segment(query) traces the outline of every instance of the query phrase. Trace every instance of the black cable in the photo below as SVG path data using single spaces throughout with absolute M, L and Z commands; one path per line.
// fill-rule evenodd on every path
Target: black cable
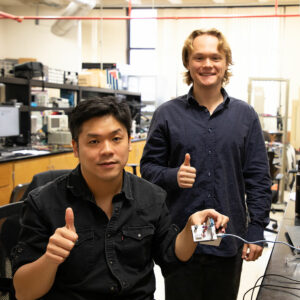
M 255 288 L 260 287 L 274 287 L 288 289 L 293 289 L 300 290 L 300 288 L 295 288 L 291 287 L 281 286 L 269 284 L 265 284 L 257 285 L 258 281 L 262 278 L 269 276 L 271 276 L 280 277 L 291 281 L 295 281 L 293 283 L 287 282 L 281 282 L 279 283 L 286 284 L 300 284 L 300 281 L 295 279 L 290 278 L 282 275 L 276 274 L 264 274 L 258 278 L 254 286 L 254 287 L 251 288 L 244 293 L 243 300 L 244 300 L 246 295 L 252 290 L 251 299 L 252 300 L 253 298 Z M 300 298 L 300 296 L 293 294 L 292 295 L 296 296 Z M 280 289 L 279 291 L 281 291 Z
M 251 291 L 256 288 L 261 288 L 270 287 L 278 288 L 276 289 L 274 290 L 281 291 L 283 290 L 277 289 L 280 288 L 284 289 L 299 290 L 300 292 L 300 288 L 288 287 L 284 286 L 280 286 L 272 284 L 260 284 L 262 285 L 258 285 L 254 287 L 253 287 L 246 291 L 243 297 L 243 300 L 244 300 L 246 295 Z M 299 296 L 294 294 L 293 295 L 295 296 L 299 298 L 300 298 L 300 294 Z M 252 296 L 251 299 L 252 300 Z

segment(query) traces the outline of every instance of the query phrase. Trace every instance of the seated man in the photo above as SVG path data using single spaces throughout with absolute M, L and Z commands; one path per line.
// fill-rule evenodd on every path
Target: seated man
M 210 217 L 215 220 L 216 228 L 225 227 L 229 218 L 210 209 L 194 213 L 188 220 L 185 228 L 179 233 L 177 227 L 171 224 L 171 220 L 165 204 L 166 193 L 160 188 L 130 173 L 124 171 L 130 149 L 130 138 L 131 120 L 129 108 L 126 103 L 116 101 L 113 97 L 109 97 L 80 102 L 70 115 L 70 126 L 74 153 L 81 163 L 69 174 L 65 175 L 46 185 L 31 192 L 25 202 L 22 219 L 22 228 L 18 245 L 13 252 L 14 284 L 17 299 L 85 299 L 113 299 L 152 300 L 155 289 L 155 279 L 153 269 L 153 260 L 161 266 L 163 273 L 169 273 L 180 264 L 190 259 L 196 247 L 192 237 L 191 225 L 201 224 Z

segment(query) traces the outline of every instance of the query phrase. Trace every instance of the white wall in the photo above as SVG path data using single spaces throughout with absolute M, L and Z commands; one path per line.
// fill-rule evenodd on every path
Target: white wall
M 85 62 L 92 62 L 119 63 L 126 64 L 127 32 L 127 26 L 125 20 L 95 20 L 91 21 L 82 21 L 82 60 Z M 107 17 L 111 16 L 116 17 L 123 17 L 127 15 L 125 9 L 115 9 L 113 10 L 94 10 L 90 16 L 99 17 Z
M 182 73 L 184 69 L 181 58 L 181 52 L 184 41 L 193 30 L 201 28 L 210 28 L 215 27 L 224 33 L 232 49 L 234 65 L 232 68 L 233 76 L 227 88 L 232 94 L 239 98 L 247 100 L 247 86 L 249 77 L 274 77 L 291 76 L 291 71 L 286 69 L 286 64 L 282 64 L 284 61 L 282 47 L 282 36 L 281 32 L 283 19 L 269 18 L 252 18 L 248 19 L 200 19 L 178 20 L 166 20 L 158 21 L 158 54 L 160 58 L 159 64 L 160 68 L 159 73 L 164 74 L 164 81 L 168 81 L 168 87 L 170 85 L 169 98 L 174 97 L 186 92 L 187 88 L 182 79 Z M 244 14 L 254 15 L 258 13 L 257 9 L 245 9 L 237 11 L 237 9 L 211 9 L 207 10 L 199 9 L 197 10 L 183 9 L 181 10 L 165 10 L 159 11 L 160 16 L 194 16 L 205 15 Z M 260 9 L 259 14 L 265 14 L 270 13 L 270 9 Z M 290 60 L 293 59 L 289 55 L 285 58 Z M 300 18 L 293 21 L 300 23 Z M 296 48 L 300 48 L 299 41 Z M 288 29 L 284 33 L 289 34 Z M 175 82 L 175 76 L 177 76 L 177 80 Z M 293 40 L 295 43 L 295 35 Z
M 73 71 L 78 71 L 81 63 L 81 43 L 78 45 L 78 40 L 81 38 L 76 27 L 64 36 L 62 38 L 51 33 L 51 26 L 55 21 L 50 20 L 44 21 L 39 21 L 39 25 L 35 25 L 35 21 L 31 20 L 25 20 L 20 23 L 10 20 L 0 20 L 0 22 L 2 29 L 2 35 L 4 43 L 1 43 L 1 49 L 3 47 L 1 54 L 1 58 L 8 58 L 31 57 L 35 58 L 39 61 L 48 66 L 54 68 Z M 30 16 L 35 15 L 35 9 L 28 6 L 19 6 L 17 7 L 6 7 L 5 12 L 20 16 L 21 15 Z M 39 11 L 40 15 L 60 15 L 62 12 L 53 9 L 41 6 Z
M 300 27 L 300 18 L 256 18 L 234 19 L 196 19 L 174 20 L 158 20 L 157 49 L 157 56 L 158 80 L 158 104 L 186 92 L 188 88 L 182 81 L 182 74 L 184 70 L 181 59 L 181 51 L 183 43 L 190 32 L 197 28 L 207 28 L 216 27 L 224 33 L 232 47 L 234 65 L 232 69 L 233 75 L 227 89 L 231 95 L 247 101 L 248 77 L 281 77 L 290 79 L 290 100 L 299 98 L 299 79 L 300 62 L 298 55 L 300 48 L 300 39 L 296 29 Z M 76 27 L 63 37 L 56 36 L 51 33 L 50 28 L 54 21 L 40 21 L 40 25 L 35 25 L 33 21 L 24 21 L 20 23 L 9 20 L 0 20 L 0 35 L 1 41 L 0 58 L 11 57 L 35 57 L 40 61 L 52 67 L 69 70 L 79 70 L 81 61 L 92 62 L 109 62 L 126 63 L 127 34 L 126 21 L 122 20 L 112 20 L 82 21 L 82 37 Z M 212 16 L 229 14 L 236 15 L 273 14 L 275 8 L 235 8 L 219 9 L 213 8 L 211 9 L 170 9 L 158 10 L 158 16 Z M 125 16 L 125 9 L 112 10 L 93 10 L 92 16 Z M 35 15 L 34 8 L 24 7 L 14 8 L 10 7 L 6 12 L 18 15 Z M 58 11 L 40 6 L 40 15 L 59 15 Z M 289 14 L 299 13 L 299 7 L 288 7 L 285 12 Z M 284 13 L 281 8 L 277 13 Z
M 81 67 L 81 62 L 109 62 L 126 63 L 127 34 L 126 21 L 122 20 L 97 20 L 81 21 L 78 26 L 73 28 L 65 35 L 61 37 L 55 35 L 51 33 L 51 27 L 55 20 L 40 20 L 39 25 L 35 25 L 35 21 L 25 20 L 21 23 L 10 20 L 0 20 L 0 39 L 6 43 L 1 43 L 0 52 L 0 58 L 8 58 L 33 57 L 51 67 L 66 70 L 79 71 Z M 89 16 L 109 17 L 107 16 L 122 17 L 126 15 L 125 9 L 112 10 L 94 10 Z M 17 15 L 24 15 L 26 16 L 35 15 L 35 9 L 31 7 L 6 7 L 5 12 Z M 39 15 L 60 16 L 63 10 L 59 10 L 43 6 L 40 6 Z

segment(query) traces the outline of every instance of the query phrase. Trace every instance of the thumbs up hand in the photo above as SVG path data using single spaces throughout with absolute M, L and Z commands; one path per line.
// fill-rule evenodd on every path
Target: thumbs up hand
M 196 175 L 196 170 L 195 168 L 190 166 L 190 158 L 191 160 L 190 154 L 186 153 L 185 156 L 185 158 L 183 163 L 180 167 L 177 174 L 177 180 L 179 187 L 184 188 L 192 188 L 195 181 Z
M 72 208 L 71 209 L 70 207 L 66 209 L 65 218 L 66 228 L 76 233 L 76 230 L 74 224 L 74 214 Z
M 74 214 L 72 208 L 67 208 L 65 214 L 65 227 L 57 228 L 55 232 L 49 239 L 45 255 L 48 260 L 54 264 L 58 265 L 65 261 L 65 260 L 69 255 L 75 244 L 78 238 L 74 224 Z

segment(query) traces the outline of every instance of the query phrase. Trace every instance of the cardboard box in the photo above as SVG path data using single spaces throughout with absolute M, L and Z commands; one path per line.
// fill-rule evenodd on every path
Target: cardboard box
M 28 62 L 35 62 L 38 60 L 35 58 L 18 58 L 18 64 L 22 64 Z
M 106 72 L 105 70 L 95 69 L 88 69 L 90 70 L 85 70 L 78 74 L 78 85 L 83 86 L 95 87 L 104 88 L 108 88 L 106 76 Z

